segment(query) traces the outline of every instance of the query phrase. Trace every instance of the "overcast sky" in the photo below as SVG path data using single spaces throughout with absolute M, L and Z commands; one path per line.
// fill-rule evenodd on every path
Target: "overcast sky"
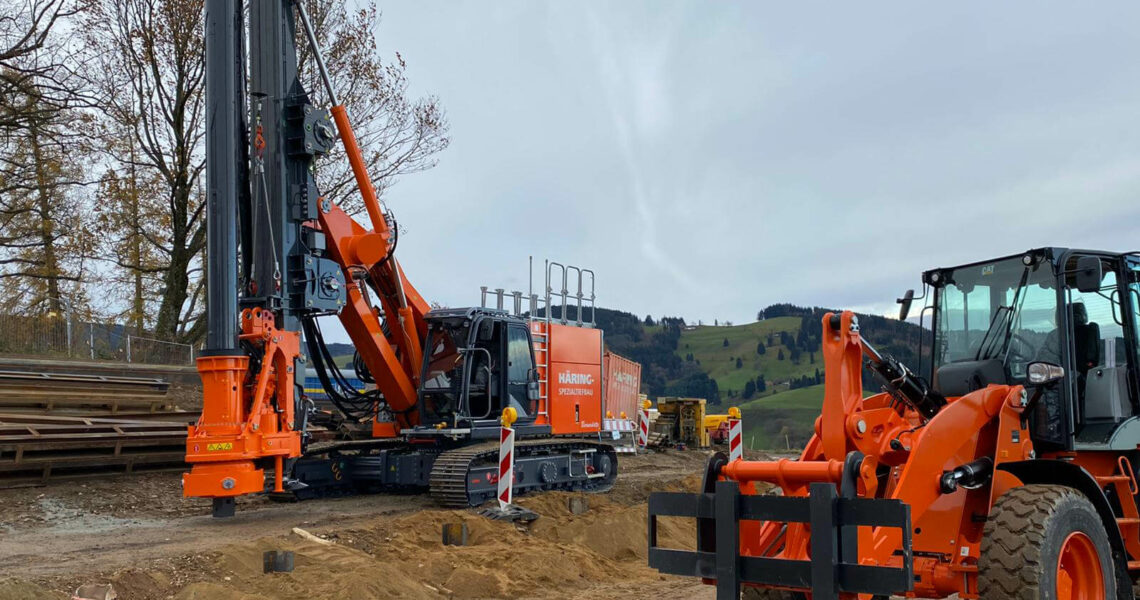
M 380 49 L 405 56 L 414 92 L 439 95 L 451 121 L 453 142 L 434 170 L 404 178 L 387 198 L 406 230 L 398 249 L 406 271 L 427 298 L 453 307 L 476 304 L 479 284 L 526 290 L 528 254 L 595 269 L 600 305 L 638 313 L 747 322 L 768 303 L 787 302 L 888 312 L 905 287 L 918 287 L 920 271 L 1053 245 L 1140 250 L 1140 44 L 1138 3 L 923 3 L 587 2 L 417 0 L 381 3 Z

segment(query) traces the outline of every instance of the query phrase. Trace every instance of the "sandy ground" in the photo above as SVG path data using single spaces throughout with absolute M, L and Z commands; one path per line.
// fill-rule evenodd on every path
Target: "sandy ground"
M 257 498 L 239 503 L 237 517 L 219 521 L 209 516 L 209 501 L 181 499 L 177 473 L 163 473 L 0 491 L 0 600 L 65 598 L 83 583 L 112 583 L 121 599 L 237 600 L 353 598 L 462 599 L 482 598 L 593 599 L 654 597 L 663 600 L 712 599 L 712 589 L 692 580 L 663 576 L 645 566 L 645 500 L 651 491 L 689 489 L 697 486 L 706 455 L 692 450 L 622 458 L 618 483 L 608 494 L 584 495 L 591 507 L 584 515 L 572 515 L 567 506 L 570 494 L 548 494 L 519 500 L 542 517 L 527 528 L 488 520 L 471 511 L 438 511 L 426 496 L 373 495 L 281 505 Z M 297 568 L 290 574 L 263 574 L 261 562 L 265 550 L 293 550 Z M 692 546 L 692 524 L 670 520 L 662 524 L 660 536 L 672 547 Z M 443 547 L 439 538 L 443 523 L 466 522 L 471 533 L 468 547 Z M 334 542 L 328 545 L 307 541 L 290 532 L 296 526 Z

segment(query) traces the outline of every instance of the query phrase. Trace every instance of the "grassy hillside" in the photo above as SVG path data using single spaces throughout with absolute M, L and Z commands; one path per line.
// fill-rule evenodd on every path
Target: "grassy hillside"
M 740 398 L 749 380 L 754 380 L 762 373 L 768 384 L 767 395 L 787 388 L 786 382 L 807 375 L 813 377 L 817 368 L 822 372 L 822 359 L 819 353 L 802 353 L 797 364 L 791 360 L 791 350 L 780 342 L 780 332 L 786 332 L 794 336 L 801 328 L 801 317 L 788 317 L 774 318 L 739 326 L 702 326 L 683 331 L 676 352 L 684 360 L 690 355 L 700 368 L 717 382 L 723 401 Z M 757 345 L 765 343 L 765 355 L 758 354 Z M 775 345 L 768 346 L 770 336 Z M 737 366 L 737 358 L 741 359 L 741 367 Z M 778 357 L 783 352 L 783 361 Z
M 790 448 L 799 449 L 803 447 L 811 436 L 816 418 L 819 416 L 823 400 L 823 384 L 782 392 L 743 403 L 740 407 L 742 414 L 744 443 L 751 448 L 773 450 Z

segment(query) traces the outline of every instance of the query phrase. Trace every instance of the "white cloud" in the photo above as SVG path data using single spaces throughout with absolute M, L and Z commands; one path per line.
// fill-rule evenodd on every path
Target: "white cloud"
M 1053 244 L 1129 250 L 1140 229 L 1134 197 L 1140 190 L 1140 81 L 1140 41 L 1128 27 L 1140 17 L 1140 4 L 1117 2 L 1088 7 L 1017 2 L 988 5 L 831 5 L 825 13 L 817 5 L 689 2 L 405 2 L 387 2 L 378 42 L 385 52 L 398 50 L 407 58 L 414 88 L 442 96 L 456 139 L 434 171 L 405 178 L 389 199 L 409 233 L 401 239 L 402 263 L 427 297 L 454 306 L 473 303 L 480 283 L 525 286 L 526 255 L 546 256 L 596 269 L 600 304 L 637 312 L 746 322 L 765 304 L 780 302 L 892 310 L 894 298 L 917 283 L 920 271 Z

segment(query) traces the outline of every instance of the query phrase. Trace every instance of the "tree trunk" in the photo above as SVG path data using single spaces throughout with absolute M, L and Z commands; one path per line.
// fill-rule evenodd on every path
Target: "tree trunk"
M 145 320 L 145 298 L 143 288 L 143 272 L 139 267 L 142 263 L 142 237 L 137 229 L 140 225 L 140 212 L 135 163 L 134 145 L 132 141 L 131 148 L 131 160 L 130 173 L 131 183 L 129 203 L 132 224 L 135 229 L 130 235 L 130 256 L 132 264 L 136 266 L 133 273 L 133 291 L 130 321 L 137 331 L 143 331 Z
M 35 166 L 40 239 L 42 247 L 42 262 L 38 270 L 46 286 L 46 293 L 49 309 L 57 313 L 61 311 L 59 276 L 60 272 L 55 243 L 55 224 L 53 218 L 53 209 L 46 163 L 40 141 L 38 126 L 34 123 L 29 130 Z

